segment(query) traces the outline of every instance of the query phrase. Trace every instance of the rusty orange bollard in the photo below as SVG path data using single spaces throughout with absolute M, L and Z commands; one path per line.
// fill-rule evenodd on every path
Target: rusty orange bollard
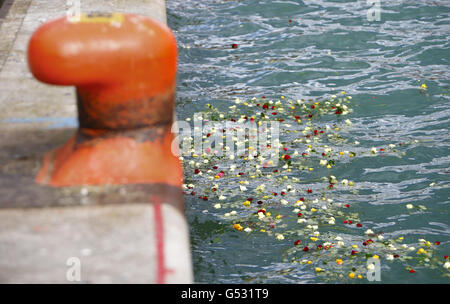
M 175 38 L 169 28 L 160 22 L 139 15 L 114 13 L 82 15 L 79 20 L 72 21 L 64 17 L 49 22 L 41 26 L 32 36 L 28 48 L 28 59 L 30 70 L 38 80 L 51 84 L 76 86 L 79 124 L 79 128 L 75 135 L 62 147 L 45 155 L 43 165 L 36 178 L 38 183 L 56 186 L 145 183 L 162 183 L 170 185 L 181 186 L 182 180 L 182 170 L 178 158 L 171 153 L 171 145 L 174 137 L 170 130 L 173 120 L 177 57 L 177 51 Z

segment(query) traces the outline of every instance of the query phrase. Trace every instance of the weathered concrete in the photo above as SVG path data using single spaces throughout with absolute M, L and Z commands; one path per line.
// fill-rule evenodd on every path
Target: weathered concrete
M 4 283 L 30 283 L 37 282 L 62 283 L 67 282 L 65 273 L 71 274 L 66 263 L 72 256 L 80 259 L 81 282 L 96 282 L 100 283 L 123 282 L 154 282 L 156 263 L 155 253 L 152 249 L 155 245 L 153 237 L 154 233 L 152 225 L 142 225 L 142 223 L 151 223 L 153 219 L 153 210 L 144 205 L 135 205 L 131 206 L 116 206 L 61 208 L 52 208 L 47 210 L 33 209 L 27 210 L 25 218 L 23 209 L 12 209 L 0 211 L 0 281 Z M 127 267 L 123 267 L 124 260 Z
M 131 205 L 119 205 L 52 208 L 43 211 L 39 209 L 30 209 L 25 212 L 21 209 L 9 209 L 0 211 L 0 283 L 67 283 L 73 275 L 69 258 L 77 258 L 80 262 L 80 283 L 151 283 L 157 280 L 158 257 L 155 250 L 156 244 L 154 221 L 154 209 L 151 205 L 133 204 Z M 166 242 L 164 251 L 177 253 L 166 255 L 165 266 L 167 272 L 167 281 L 171 283 L 187 283 L 190 279 L 186 272 L 178 271 L 191 263 L 186 250 L 189 246 L 185 239 L 181 239 L 177 234 L 187 228 L 181 214 L 174 207 L 163 205 L 163 213 L 171 216 L 165 219 L 166 226 L 165 233 L 168 237 L 182 242 Z
M 0 14 L 0 283 L 69 283 L 65 275 L 71 267 L 66 264 L 70 257 L 78 257 L 81 263 L 81 282 L 98 283 L 153 283 L 161 281 L 161 273 L 166 283 L 188 283 L 193 281 L 187 224 L 181 207 L 164 203 L 157 213 L 149 197 L 157 193 L 171 202 L 182 193 L 156 185 L 142 185 L 56 188 L 39 186 L 34 181 L 34 177 L 41 164 L 43 153 L 64 143 L 73 133 L 76 126 L 76 112 L 74 88 L 51 86 L 37 82 L 28 71 L 26 53 L 29 38 L 39 25 L 49 20 L 66 14 L 66 1 L 30 0 L 5 1 Z M 131 0 L 93 1 L 81 0 L 81 8 L 83 12 L 89 11 L 124 12 L 146 15 L 165 22 L 165 0 Z M 162 225 L 155 225 L 159 214 Z

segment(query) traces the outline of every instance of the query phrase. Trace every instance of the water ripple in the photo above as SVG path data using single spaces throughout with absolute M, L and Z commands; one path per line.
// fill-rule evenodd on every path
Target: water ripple
M 446 1 L 398 0 L 382 1 L 381 22 L 369 22 L 366 17 L 368 6 L 366 0 L 350 1 L 306 0 L 300 1 L 264 1 L 175 0 L 167 2 L 169 24 L 175 32 L 179 48 L 178 115 L 185 118 L 200 110 L 204 104 L 211 101 L 224 105 L 236 97 L 247 98 L 264 95 L 273 98 L 284 95 L 294 99 L 320 97 L 344 90 L 353 96 L 355 110 L 351 117 L 352 128 L 343 133 L 348 139 L 360 141 L 360 147 L 354 148 L 357 153 L 371 147 L 385 147 L 389 144 L 409 143 L 400 157 L 358 158 L 350 165 L 343 166 L 336 174 L 357 181 L 356 188 L 359 192 L 357 204 L 366 217 L 366 221 L 394 236 L 409 235 L 420 237 L 432 236 L 444 242 L 449 239 L 449 213 L 450 135 L 449 85 L 450 73 L 450 3 Z M 193 227 L 194 258 L 197 281 L 240 282 L 244 276 L 249 282 L 313 282 L 315 278 L 300 269 L 291 272 L 286 265 L 269 261 L 281 248 L 267 248 L 253 240 L 251 248 L 246 241 L 229 240 L 219 247 L 209 244 L 209 238 L 197 237 L 203 226 L 192 222 L 202 209 L 194 207 L 197 203 L 188 201 L 188 207 L 194 208 L 188 216 Z M 426 212 L 407 212 L 405 203 L 422 204 L 428 208 Z M 249 258 L 230 256 L 229 251 L 246 248 Z M 341 200 L 354 199 L 353 195 L 343 194 Z M 419 91 L 423 82 L 429 87 L 426 91 Z M 264 264 L 256 267 L 255 256 Z M 241 264 L 235 270 L 232 262 Z

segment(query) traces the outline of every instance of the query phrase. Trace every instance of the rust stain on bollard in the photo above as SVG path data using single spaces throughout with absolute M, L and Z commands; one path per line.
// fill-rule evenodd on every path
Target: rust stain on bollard
M 46 83 L 58 85 L 71 85 L 76 86 L 79 124 L 78 132 L 63 146 L 45 155 L 43 165 L 36 178 L 37 183 L 56 186 L 149 183 L 159 183 L 177 186 L 182 186 L 182 170 L 178 158 L 171 153 L 171 145 L 174 137 L 170 130 L 173 118 L 177 57 L 176 41 L 170 29 L 164 24 L 146 17 L 130 14 L 115 14 L 83 14 L 79 20 L 70 20 L 64 17 L 49 22 L 41 26 L 31 37 L 28 49 L 28 59 L 30 70 L 37 79 Z

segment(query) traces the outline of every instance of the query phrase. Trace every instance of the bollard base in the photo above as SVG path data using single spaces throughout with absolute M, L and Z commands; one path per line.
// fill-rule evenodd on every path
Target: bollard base
M 170 152 L 173 139 L 173 135 L 168 132 L 163 132 L 163 128 L 159 129 L 152 128 L 151 130 L 138 130 L 137 135 L 148 140 L 140 141 L 139 139 L 117 135 L 113 137 L 101 137 L 79 142 L 79 135 L 73 136 L 65 145 L 54 151 L 47 153 L 44 158 L 43 165 L 36 178 L 37 183 L 57 187 L 81 185 L 94 185 L 141 184 L 160 183 L 175 186 L 181 186 L 183 177 L 181 166 L 177 157 Z

